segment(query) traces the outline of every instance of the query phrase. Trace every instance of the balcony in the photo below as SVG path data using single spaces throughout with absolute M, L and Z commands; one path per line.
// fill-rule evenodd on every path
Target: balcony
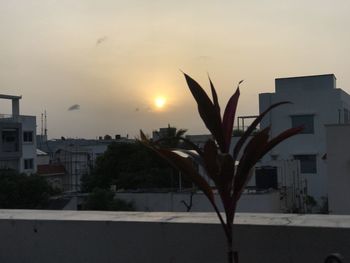
M 18 122 L 18 116 L 16 116 L 8 114 L 0 114 L 0 122 Z
M 197 263 L 225 263 L 225 245 L 223 232 L 214 213 L 169 213 L 61 211 L 15 210 L 0 210 L 0 235 L 0 262 L 15 263 L 19 262 L 54 263 L 65 263 L 122 262 L 143 263 L 147 262 L 162 263 L 166 262 Z M 328 254 L 336 252 L 340 253 L 346 258 L 350 258 L 349 242 L 350 230 L 350 216 L 317 215 L 275 214 L 246 214 L 242 213 L 237 215 L 235 234 L 236 248 L 239 252 L 241 263 L 271 262 L 275 263 L 296 262 L 300 263 L 323 262 Z
M 31 119 L 36 118 L 35 116 L 25 115 L 20 115 L 4 114 L 0 114 L 0 122 L 18 123 L 19 123 L 27 119 Z

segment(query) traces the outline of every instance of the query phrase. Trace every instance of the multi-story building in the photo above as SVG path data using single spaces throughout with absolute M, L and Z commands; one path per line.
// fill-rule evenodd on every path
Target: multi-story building
M 0 169 L 12 169 L 29 174 L 36 172 L 36 116 L 26 116 L 20 115 L 20 108 L 19 101 L 22 97 L 20 96 L 0 95 L 0 99 L 11 100 L 12 102 L 12 114 L 0 114 Z
M 279 78 L 275 80 L 275 93 L 259 93 L 259 109 L 261 113 L 271 105 L 278 102 L 285 101 L 289 101 L 293 103 L 278 107 L 268 113 L 261 123 L 261 129 L 271 125 L 271 136 L 276 136 L 281 132 L 291 127 L 304 126 L 303 132 L 285 141 L 270 152 L 264 159 L 264 161 L 275 160 L 286 160 L 295 159 L 300 161 L 300 172 L 305 181 L 305 186 L 309 195 L 319 202 L 328 195 L 327 186 L 327 176 L 332 176 L 327 174 L 326 153 L 327 149 L 326 144 L 326 130 L 325 125 L 350 122 L 350 95 L 341 89 L 336 88 L 336 77 L 333 74 L 286 78 Z

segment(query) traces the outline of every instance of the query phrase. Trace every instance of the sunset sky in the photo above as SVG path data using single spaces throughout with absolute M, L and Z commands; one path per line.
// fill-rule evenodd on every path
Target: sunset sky
M 244 79 L 239 107 L 239 115 L 250 115 L 258 113 L 258 93 L 274 91 L 274 78 L 279 77 L 335 73 L 338 87 L 350 93 L 350 2 L 346 0 L 325 1 L 277 0 L 262 0 L 258 1 L 240 0 L 233 1 L 191 0 L 137 0 L 120 1 L 116 0 L 45 0 L 0 0 L 0 94 L 22 95 L 21 114 L 36 115 L 40 127 L 40 113 L 46 110 L 48 115 L 48 130 L 50 139 L 61 136 L 93 138 L 107 134 L 117 134 L 135 136 L 140 128 L 149 133 L 154 129 L 170 124 L 180 128 L 187 128 L 189 134 L 207 133 L 199 117 L 193 100 L 180 70 L 185 71 L 208 89 L 207 73 L 209 73 L 216 87 L 222 104 L 226 102 L 239 80 Z M 10 109 L 8 102 L 0 100 L 0 113 L 9 113 Z M 154 102 L 157 97 L 162 97 L 165 105 L 158 109 Z M 75 104 L 80 106 L 67 110 Z

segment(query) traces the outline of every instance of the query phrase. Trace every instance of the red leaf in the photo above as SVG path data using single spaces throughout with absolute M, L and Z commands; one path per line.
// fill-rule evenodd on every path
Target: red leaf
M 146 136 L 143 132 L 144 131 L 140 130 L 140 135 L 141 141 L 146 142 L 148 142 L 148 140 Z
M 228 102 L 224 112 L 223 119 L 223 128 L 225 144 L 225 151 L 223 152 L 227 153 L 229 150 L 231 140 L 232 136 L 233 127 L 235 116 L 236 111 L 239 97 L 240 94 L 239 87 L 237 87 L 236 92 L 233 94 Z
M 192 163 L 189 159 L 182 157 L 175 153 L 166 149 L 153 149 L 157 152 L 170 163 L 176 168 L 180 170 L 183 174 L 189 177 L 203 192 L 214 205 L 215 201 L 213 193 L 210 186 L 209 185 L 205 180 L 195 169 Z
M 280 143 L 285 140 L 299 133 L 303 130 L 303 127 L 297 127 L 295 128 L 291 128 L 281 133 L 277 136 L 268 142 L 268 143 L 265 147 L 261 157 L 267 153 Z
M 232 180 L 234 176 L 235 171 L 235 167 L 233 159 L 231 155 L 229 154 L 224 154 L 222 157 L 221 163 L 220 167 L 221 165 L 220 177 L 222 181 L 224 186 L 231 189 L 232 185 Z
M 269 128 L 266 128 L 254 136 L 249 142 L 245 148 L 244 152 L 240 160 L 234 180 L 234 198 L 236 202 L 239 198 L 250 178 L 250 171 L 251 169 L 261 157 L 261 155 L 265 148 L 267 144 L 269 135 Z
M 218 175 L 219 173 L 219 169 L 217 161 L 218 152 L 217 151 L 217 147 L 214 141 L 210 140 L 209 140 L 204 144 L 203 155 L 204 163 L 207 173 L 213 181 L 217 184 Z
M 214 105 L 201 86 L 194 80 L 191 77 L 184 73 L 188 86 L 191 92 L 197 103 L 198 109 L 199 114 L 206 126 L 214 137 L 222 151 L 224 150 L 224 139 L 222 130 L 221 117 L 218 113 Z
M 214 86 L 209 76 L 208 76 L 210 83 L 211 89 L 213 100 L 214 106 L 216 110 L 217 111 L 219 116 L 221 116 L 219 103 L 218 101 L 218 97 Z
M 252 133 L 256 128 L 266 114 L 274 108 L 281 105 L 289 103 L 291 103 L 292 102 L 285 101 L 283 102 L 277 103 L 272 105 L 266 110 L 257 117 L 244 133 L 239 140 L 236 145 L 233 152 L 233 156 L 234 160 L 237 160 L 238 155 L 242 147 L 246 141 Z

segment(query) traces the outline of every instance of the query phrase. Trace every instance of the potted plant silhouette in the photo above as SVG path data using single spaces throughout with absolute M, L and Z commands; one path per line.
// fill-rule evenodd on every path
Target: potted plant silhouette
M 235 92 L 229 100 L 224 111 L 223 117 L 221 117 L 220 108 L 216 91 L 212 82 L 209 78 L 212 95 L 212 101 L 201 86 L 191 77 L 184 73 L 187 84 L 193 96 L 197 103 L 199 115 L 212 135 L 213 139 L 208 140 L 202 149 L 192 144 L 193 151 L 177 149 L 166 149 L 156 143 L 152 143 L 141 130 L 140 135 L 142 143 L 153 150 L 191 179 L 196 186 L 204 193 L 213 207 L 219 219 L 224 231 L 227 243 L 227 263 L 238 262 L 238 253 L 233 251 L 233 225 L 237 204 L 246 186 L 252 175 L 251 170 L 262 157 L 278 144 L 301 131 L 302 127 L 288 129 L 271 139 L 269 138 L 270 126 L 257 132 L 256 128 L 266 114 L 274 108 L 290 102 L 281 102 L 272 105 L 257 117 L 241 136 L 234 148 L 232 153 L 229 152 L 230 148 L 234 122 L 238 101 L 240 95 L 239 86 L 243 81 L 240 81 Z M 203 176 L 201 176 L 192 161 L 199 159 L 207 174 L 214 183 L 221 200 L 225 212 L 224 217 L 219 211 L 218 206 L 215 200 L 213 190 Z M 184 151 L 189 157 L 177 153 Z

